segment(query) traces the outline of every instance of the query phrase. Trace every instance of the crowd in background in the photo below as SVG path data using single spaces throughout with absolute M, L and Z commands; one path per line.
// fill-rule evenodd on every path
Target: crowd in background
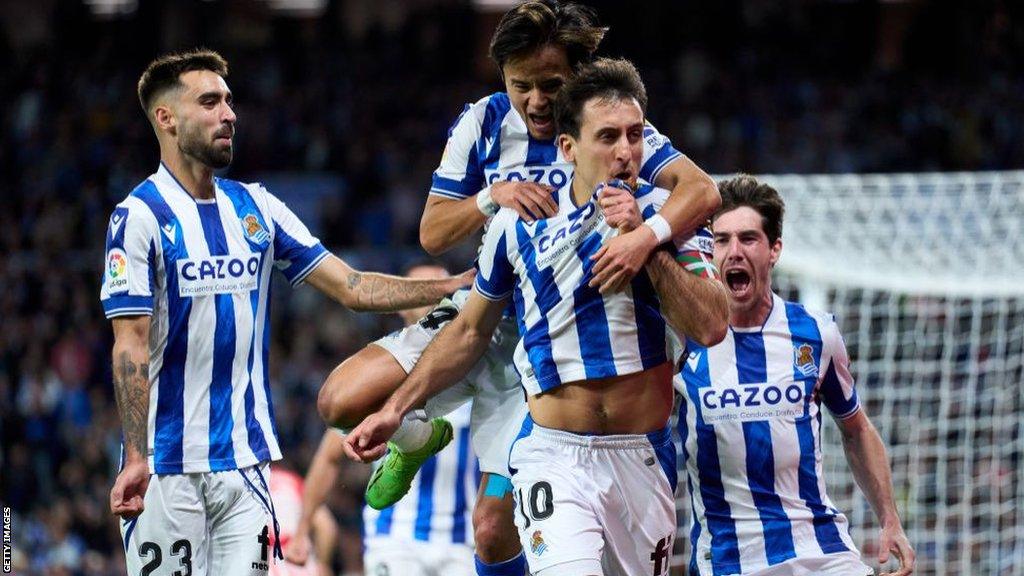
M 164 50 L 202 45 L 219 50 L 229 59 L 238 120 L 233 179 L 256 180 L 266 176 L 328 174 L 343 184 L 319 201 L 312 226 L 327 246 L 365 268 L 397 270 L 398 260 L 375 258 L 383 249 L 403 245 L 402 257 L 416 255 L 419 215 L 450 124 L 465 103 L 501 88 L 494 68 L 481 58 L 495 19 L 462 2 L 329 2 L 325 13 L 312 20 L 272 15 L 264 4 L 224 1 L 185 3 L 143 2 L 136 13 L 98 21 L 79 2 L 26 3 L 24 16 L 39 29 L 36 37 L 14 26 L 9 7 L 0 12 L 0 121 L 0 477 L 0 501 L 15 512 L 17 560 L 26 574 L 123 574 L 118 524 L 108 511 L 108 494 L 118 463 L 120 427 L 110 383 L 111 332 L 99 302 L 103 241 L 111 208 L 157 166 L 158 147 L 134 96 L 136 78 L 149 60 Z M 611 30 L 601 52 L 633 58 L 648 83 L 651 120 L 702 167 L 712 173 L 847 172 L 1008 169 L 1024 167 L 1024 16 L 1016 3 L 980 2 L 951 7 L 916 3 L 738 1 L 709 3 L 593 3 Z M 399 322 L 393 318 L 351 314 L 323 302 L 309 289 L 292 290 L 283 285 L 275 289 L 272 371 L 278 430 L 287 465 L 303 471 L 323 430 L 315 411 L 316 390 L 331 367 Z M 355 468 L 331 502 L 351 541 L 358 541 L 361 470 Z M 454 267 L 468 266 L 471 247 L 450 260 Z

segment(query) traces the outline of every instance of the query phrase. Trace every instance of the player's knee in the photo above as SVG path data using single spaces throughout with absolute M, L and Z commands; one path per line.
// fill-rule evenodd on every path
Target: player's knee
M 473 513 L 474 541 L 477 549 L 477 553 L 482 559 L 494 561 L 503 560 L 510 546 L 518 548 L 518 536 L 511 516 L 503 513 L 504 511 L 496 507 L 480 506 L 479 502 Z
M 351 386 L 345 386 L 343 381 L 338 379 L 333 372 L 322 387 L 318 396 L 317 407 L 322 419 L 329 425 L 345 429 L 356 427 L 370 411 L 359 399 L 357 394 L 353 394 L 350 390 Z

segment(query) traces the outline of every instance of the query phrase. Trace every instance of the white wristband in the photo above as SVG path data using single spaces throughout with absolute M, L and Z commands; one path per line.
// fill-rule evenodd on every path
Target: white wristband
M 652 230 L 656 238 L 658 245 L 668 241 L 672 235 L 671 227 L 665 218 L 659 214 L 655 214 L 647 219 L 643 224 L 647 226 Z
M 478 208 L 480 212 L 487 216 L 492 216 L 499 211 L 500 207 L 493 199 L 491 195 L 491 187 L 487 186 L 478 192 L 475 197 Z

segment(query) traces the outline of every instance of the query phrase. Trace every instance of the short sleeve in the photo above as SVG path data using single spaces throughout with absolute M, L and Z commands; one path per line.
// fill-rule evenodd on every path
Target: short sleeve
M 129 200 L 117 206 L 110 218 L 106 236 L 104 270 L 100 298 L 107 318 L 131 315 L 153 315 L 153 281 L 156 264 L 156 242 L 153 233 L 156 229 L 156 219 L 144 205 L 135 205 Z
M 826 357 L 821 361 L 824 369 L 819 390 L 819 395 L 827 409 L 838 419 L 843 419 L 853 415 L 860 409 L 860 405 L 853 376 L 850 371 L 850 362 L 844 341 L 834 320 L 830 319 L 822 330 L 823 348 L 823 353 Z
M 439 165 L 433 174 L 430 194 L 458 200 L 474 195 L 483 187 L 483 172 L 477 144 L 482 132 L 482 117 L 479 110 L 480 106 L 467 104 L 448 132 L 448 139 Z
M 280 200 L 268 192 L 264 191 L 267 199 L 269 212 L 272 222 L 273 230 L 274 262 L 293 286 L 301 283 L 329 254 L 319 241 L 290 209 Z
M 494 219 L 486 232 L 478 258 L 477 265 L 478 269 L 475 281 L 475 289 L 483 296 L 489 300 L 496 301 L 501 300 L 509 296 L 515 288 L 516 282 L 514 270 L 509 258 L 509 230 L 514 226 L 515 218 L 510 218 L 509 214 L 516 215 L 511 210 L 503 209 Z
M 639 177 L 653 184 L 664 167 L 683 154 L 674 148 L 669 138 L 661 133 L 652 125 L 646 123 L 643 134 L 643 153 Z

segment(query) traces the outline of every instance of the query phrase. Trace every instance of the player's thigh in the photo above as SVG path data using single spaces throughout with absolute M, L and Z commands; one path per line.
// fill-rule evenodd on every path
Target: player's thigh
M 270 470 L 269 464 L 262 464 L 241 469 L 208 474 L 205 489 L 209 518 L 209 538 L 208 553 L 211 576 L 261 576 L 267 574 L 274 557 L 274 531 L 271 512 L 272 506 L 267 481 Z
M 542 443 L 528 437 L 519 439 L 513 448 L 509 464 L 517 471 L 512 478 L 515 500 L 515 522 L 531 573 L 536 573 L 563 564 L 569 563 L 598 567 L 604 550 L 603 530 L 596 512 L 598 496 L 587 484 L 581 462 L 577 461 L 574 448 Z M 553 574 L 562 573 L 554 569 Z
M 120 522 L 121 533 L 124 546 L 128 574 L 148 576 L 160 576 L 178 574 L 190 574 L 194 576 L 204 576 L 208 574 L 207 555 L 208 538 L 206 513 L 196 475 L 152 475 L 145 497 L 145 511 L 134 520 Z
M 484 473 L 481 478 L 481 482 L 473 512 L 474 541 L 476 546 L 477 554 L 484 562 L 491 563 L 501 562 L 517 555 L 521 549 L 514 518 L 515 505 L 511 481 L 506 477 L 491 473 Z
M 508 348 L 493 341 L 487 351 L 465 379 L 474 386 L 474 392 L 471 419 L 471 440 L 473 449 L 478 458 L 482 472 L 509 476 L 508 459 L 510 447 L 522 428 L 528 409 L 518 376 L 512 364 L 512 358 Z
M 604 564 L 608 576 L 643 574 L 667 576 L 677 527 L 675 503 L 672 482 L 664 470 L 670 466 L 674 472 L 675 456 L 660 458 L 654 446 L 616 451 L 600 451 L 601 460 L 595 462 L 596 481 L 614 495 L 617 503 L 602 516 L 606 546 Z
M 363 558 L 364 576 L 431 576 L 426 559 L 416 548 L 408 543 L 394 542 L 384 539 L 375 539 L 375 541 L 367 546 Z
M 328 376 L 319 394 L 318 407 L 321 415 L 329 424 L 343 428 L 353 428 L 367 416 L 378 410 L 408 375 L 401 363 L 391 351 L 376 344 L 370 344 L 338 365 Z

